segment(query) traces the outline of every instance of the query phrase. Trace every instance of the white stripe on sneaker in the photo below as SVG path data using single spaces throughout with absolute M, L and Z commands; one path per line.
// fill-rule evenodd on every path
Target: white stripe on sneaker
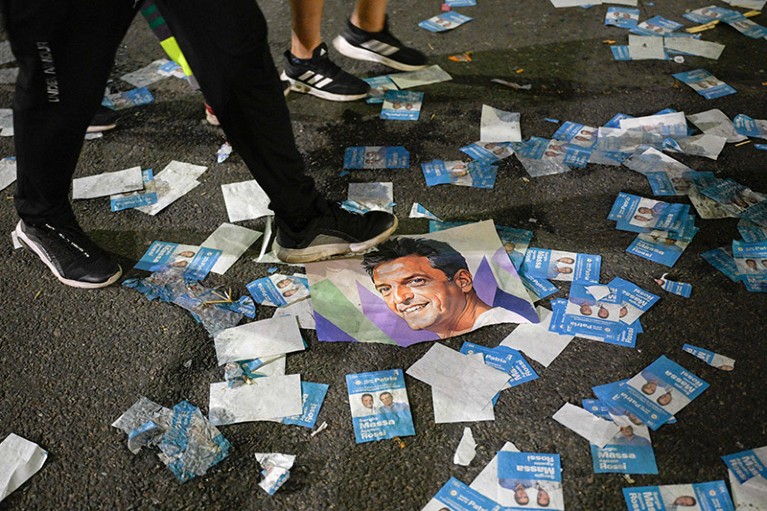
M 381 55 L 388 56 L 398 51 L 399 48 L 377 40 L 372 40 L 362 43 L 361 46 Z
M 320 89 L 333 82 L 333 79 L 329 78 L 325 78 L 325 79 L 315 84 L 315 87 L 320 88 Z
M 311 85 L 313 85 L 322 80 L 325 78 L 324 75 L 318 74 L 316 74 L 311 78 L 306 81 Z
M 308 70 L 297 78 L 299 80 L 306 80 L 315 74 L 315 72 L 310 70 Z

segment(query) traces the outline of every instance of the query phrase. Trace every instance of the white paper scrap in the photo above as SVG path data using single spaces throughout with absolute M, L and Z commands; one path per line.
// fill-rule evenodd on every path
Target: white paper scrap
M 398 73 L 387 76 L 401 89 L 405 89 L 414 87 L 452 80 L 452 76 L 450 75 L 437 65 L 433 65 L 424 69 L 416 71 L 403 73 Z
M 566 403 L 551 417 L 564 426 L 570 429 L 590 442 L 590 443 L 602 448 L 610 442 L 620 431 L 619 427 L 613 422 L 601 418 L 580 407 Z
M 90 199 L 139 190 L 144 188 L 142 171 L 140 166 L 136 166 L 128 169 L 74 179 L 72 185 L 72 199 Z
M 541 321 L 537 324 L 521 324 L 504 339 L 500 344 L 522 351 L 529 357 L 547 367 L 551 364 L 556 357 L 563 351 L 572 340 L 573 336 L 560 334 L 548 331 L 553 312 L 539 305 L 537 309 Z
M 160 74 L 160 68 L 169 62 L 167 59 L 158 59 L 144 67 L 135 71 L 126 74 L 120 77 L 122 80 L 127 82 L 137 88 L 145 87 L 165 78 L 165 75 Z
M 251 384 L 230 388 L 227 382 L 217 382 L 210 385 L 209 419 L 212 424 L 217 426 L 245 422 L 270 420 L 270 419 L 300 415 L 302 411 L 301 377 L 298 373 L 289 375 L 257 378 L 251 380 Z
M 291 316 L 298 319 L 299 327 L 302 329 L 316 330 L 316 324 L 314 316 L 314 311 L 311 298 L 308 298 L 282 307 L 278 307 L 274 312 L 273 317 L 278 317 Z
M 23 248 L 23 246 L 19 240 L 15 230 L 11 232 L 11 238 L 13 249 L 16 250 L 22 248 Z
M 255 453 L 255 457 L 262 467 L 262 471 L 263 479 L 259 482 L 259 486 L 272 496 L 288 479 L 290 472 L 295 460 L 295 455 L 284 454 L 280 453 Z
M 711 59 L 718 60 L 725 47 L 726 46 L 718 43 L 697 39 L 690 37 L 663 37 L 663 44 L 666 49 L 672 50 L 692 55 L 699 56 Z
M 483 142 L 521 142 L 522 140 L 520 121 L 521 114 L 516 112 L 509 112 L 497 109 L 487 105 L 483 105 L 481 113 L 480 134 L 480 140 Z
M 273 215 L 274 213 L 269 207 L 269 198 L 255 180 L 240 182 L 221 185 L 225 203 L 230 222 L 238 222 Z
M 0 502 L 9 495 L 41 469 L 47 457 L 48 453 L 33 442 L 11 433 L 0 444 Z
M 469 486 L 484 496 L 494 501 L 498 500 L 497 490 L 498 486 L 498 459 L 496 454 L 471 483 Z M 506 452 L 519 452 L 519 450 L 512 442 L 506 442 L 500 450 Z
M 215 336 L 214 341 L 219 366 L 231 362 L 261 358 L 304 350 L 305 346 L 295 317 L 288 316 L 257 321 L 226 329 Z
M 461 439 L 454 455 L 453 462 L 455 464 L 463 466 L 469 466 L 471 462 L 476 456 L 476 447 L 477 445 L 475 441 L 470 427 L 465 427 Z
M 489 403 L 494 395 L 505 386 L 509 378 L 508 374 L 489 367 L 480 361 L 466 356 L 439 343 L 435 343 L 424 356 L 407 369 L 406 374 L 426 383 L 452 398 L 462 400 L 466 400 L 476 403 Z
M 4 65 L 11 62 L 15 61 L 15 56 L 14 56 L 10 46 L 10 41 L 5 41 L 0 42 L 0 65 Z
M 154 216 L 174 202 L 188 193 L 201 183 L 197 180 L 205 171 L 207 167 L 187 163 L 173 160 L 165 168 L 154 177 L 154 186 L 158 196 L 158 200 L 155 204 L 134 208 L 137 210 L 149 215 Z
M 458 400 L 432 387 L 432 398 L 434 414 L 434 420 L 436 424 L 487 421 L 495 420 L 494 410 L 492 403 L 480 402 L 475 402 L 464 400 Z M 484 363 L 484 356 L 481 352 L 476 354 L 466 355 Z
M 603 285 L 594 285 L 592 286 L 586 286 L 586 290 L 598 301 L 600 301 L 604 298 L 611 294 L 609 286 Z M 203 244 L 203 246 L 209 246 L 204 244 Z
M 746 136 L 738 134 L 731 119 L 719 109 L 714 109 L 694 114 L 687 115 L 687 119 L 700 129 L 704 133 L 724 137 L 727 139 L 727 143 L 735 143 L 747 140 Z
M 667 56 L 663 46 L 663 37 L 649 36 L 642 36 L 633 34 L 629 34 L 629 40 L 628 49 L 631 60 L 646 60 L 650 59 L 665 60 Z
M 217 249 L 223 252 L 211 270 L 212 272 L 223 275 L 247 250 L 261 235 L 261 233 L 244 227 L 228 223 L 222 223 L 202 244 L 202 246 L 213 249 Z
M 732 492 L 732 496 L 736 511 L 767 511 L 767 484 L 767 480 L 760 476 L 756 476 L 748 480 L 741 484 L 738 480 L 737 476 L 730 470 L 728 470 L 729 480 Z
M 0 191 L 6 188 L 16 181 L 17 177 L 16 159 L 4 158 L 0 160 Z

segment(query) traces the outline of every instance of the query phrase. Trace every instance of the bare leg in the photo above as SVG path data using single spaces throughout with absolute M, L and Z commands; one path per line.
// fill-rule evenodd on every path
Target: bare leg
M 312 53 L 315 48 L 321 44 L 321 21 L 323 10 L 324 0 L 290 0 L 292 19 L 291 52 L 294 56 L 303 59 L 308 59 L 312 57 Z
M 383 30 L 386 16 L 387 6 L 387 0 L 358 0 L 351 18 L 351 23 L 355 26 L 367 32 L 375 33 Z

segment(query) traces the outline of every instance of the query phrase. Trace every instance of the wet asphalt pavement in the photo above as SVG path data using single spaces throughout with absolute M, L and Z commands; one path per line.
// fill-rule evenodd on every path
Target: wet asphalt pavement
M 721 455 L 767 444 L 764 393 L 767 325 L 765 296 L 747 292 L 707 264 L 698 254 L 737 239 L 736 220 L 696 220 L 701 230 L 670 275 L 695 287 L 690 300 L 664 293 L 651 281 L 667 268 L 624 252 L 634 235 L 617 231 L 605 217 L 619 191 L 652 196 L 646 178 L 625 168 L 594 165 L 562 175 L 530 179 L 515 157 L 501 162 L 494 190 L 445 186 L 426 188 L 419 165 L 423 160 L 462 158 L 457 148 L 478 139 L 481 104 L 521 113 L 523 136 L 550 137 L 557 128 L 546 117 L 600 126 L 618 112 L 641 116 L 669 107 L 691 114 L 717 107 L 732 117 L 739 113 L 767 119 L 767 41 L 750 39 L 723 25 L 702 35 L 727 47 L 718 62 L 689 56 L 683 64 L 666 61 L 614 62 L 606 38 L 625 44 L 625 30 L 603 26 L 605 7 L 555 9 L 545 0 L 479 0 L 480 6 L 458 10 L 476 19 L 452 32 L 435 35 L 417 27 L 417 22 L 439 13 L 439 2 L 391 2 L 390 15 L 394 33 L 419 48 L 454 77 L 453 81 L 418 88 L 427 94 L 418 123 L 379 120 L 379 107 L 361 102 L 339 104 L 293 93 L 288 99 L 298 143 L 321 190 L 335 199 L 344 199 L 348 182 L 393 181 L 401 234 L 426 232 L 426 221 L 406 218 L 415 200 L 445 220 L 495 219 L 496 223 L 535 230 L 532 246 L 603 255 L 602 283 L 619 275 L 663 297 L 643 318 L 636 350 L 576 339 L 548 369 L 532 362 L 541 378 L 501 393 L 495 421 L 471 424 L 479 449 L 471 467 L 454 466 L 452 456 L 464 424 L 434 425 L 429 386 L 407 377 L 408 390 L 417 436 L 405 438 L 405 448 L 392 441 L 355 445 L 343 375 L 410 366 L 428 350 L 430 343 L 409 347 L 317 342 L 314 331 L 304 331 L 310 349 L 287 357 L 287 371 L 331 386 L 318 420 L 330 427 L 312 439 L 308 429 L 265 422 L 221 427 L 232 446 L 230 456 L 203 476 L 181 486 L 150 449 L 133 456 L 127 449 L 125 435 L 109 425 L 142 394 L 168 407 L 185 398 L 207 412 L 208 384 L 223 380 L 210 337 L 185 311 L 173 305 L 149 302 L 138 292 L 117 286 L 99 291 L 74 290 L 60 285 L 30 253 L 0 245 L 0 438 L 12 432 L 36 442 L 51 453 L 44 469 L 0 505 L 0 510 L 200 509 L 223 510 L 419 510 L 452 475 L 468 484 L 507 440 L 524 451 L 558 452 L 562 457 L 565 502 L 568 510 L 625 510 L 621 489 L 629 485 L 620 474 L 594 475 L 588 443 L 550 418 L 562 404 L 591 397 L 591 387 L 631 376 L 665 354 L 709 382 L 712 387 L 678 415 L 679 424 L 665 426 L 652 435 L 660 475 L 634 477 L 637 486 L 727 479 Z M 111 214 L 107 199 L 77 201 L 74 208 L 85 228 L 129 269 L 154 239 L 199 245 L 221 222 L 228 221 L 219 185 L 250 178 L 238 156 L 216 165 L 213 154 L 225 139 L 221 131 L 205 124 L 201 98 L 179 80 L 167 79 L 151 87 L 157 103 L 124 112 L 117 130 L 85 144 L 76 177 L 140 165 L 160 170 L 172 159 L 209 166 L 200 186 L 154 218 L 132 210 Z M 734 179 L 757 191 L 767 192 L 767 153 L 750 145 L 725 147 L 718 161 L 673 155 L 695 169 Z M 404 145 L 411 153 L 412 168 L 398 171 L 363 171 L 340 177 L 344 148 L 356 145 Z M 118 77 L 165 56 L 144 20 L 138 16 L 119 51 L 113 74 L 115 90 L 129 89 Z M 272 498 L 261 491 L 254 452 L 283 452 L 298 455 L 290 481 Z M 738 90 L 737 94 L 709 101 L 675 82 L 670 74 L 703 67 Z M 266 274 L 269 265 L 253 263 L 257 245 L 223 276 L 211 276 L 207 282 L 245 293 L 245 284 Z M 260 1 L 269 21 L 273 53 L 277 60 L 289 41 L 288 2 Z M 684 10 L 709 5 L 705 1 L 641 2 L 642 20 L 658 14 L 681 22 Z M 680 351 L 686 341 L 737 359 L 732 373 L 721 372 Z M 465 340 L 495 347 L 515 326 L 499 324 L 444 342 L 457 350 Z M 328 1 L 323 28 L 327 42 L 341 29 L 349 4 Z M 11 186 L 0 194 L 0 230 L 8 234 L 16 223 Z M 332 55 L 347 70 L 363 77 L 384 74 L 385 68 Z M 495 77 L 533 86 L 530 91 L 516 91 L 489 81 Z M 10 108 L 13 88 L 0 85 L 0 107 Z M 471 63 L 449 62 L 447 55 L 473 50 Z M 1 156 L 13 155 L 13 140 L 0 138 Z M 271 317 L 273 308 L 259 307 L 258 319 Z M 248 221 L 242 225 L 261 230 L 262 221 Z M 553 299 L 568 295 L 563 283 Z M 766 15 L 752 20 L 767 26 Z

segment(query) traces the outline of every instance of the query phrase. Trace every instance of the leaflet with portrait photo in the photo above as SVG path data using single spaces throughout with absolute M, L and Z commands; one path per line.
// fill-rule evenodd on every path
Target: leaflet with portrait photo
M 449 11 L 420 22 L 418 26 L 432 32 L 436 33 L 443 32 L 454 29 L 472 20 L 473 18 L 458 13 L 454 11 Z
M 730 246 L 724 246 L 701 253 L 701 257 L 734 282 L 740 282 L 742 279 L 739 270 L 734 261 L 732 250 Z
M 618 318 L 621 312 L 620 305 L 615 303 L 596 302 L 593 307 L 585 303 L 579 304 L 562 299 L 551 300 L 552 316 L 550 331 L 562 334 L 574 335 L 583 338 L 630 348 L 635 347 L 637 334 L 641 332 L 641 325 L 638 320 L 631 325 L 627 325 L 619 321 Z
M 651 429 L 656 430 L 708 388 L 709 384 L 696 376 L 665 356 L 662 356 L 640 373 L 632 378 L 613 395 L 606 403 L 608 407 L 615 404 L 626 409 L 635 415 Z
M 681 204 L 674 204 L 620 192 L 614 203 L 608 216 L 608 220 L 616 221 L 616 229 L 640 233 L 655 230 L 667 231 L 680 229 L 682 220 L 686 222 L 690 206 Z
M 381 119 L 414 121 L 418 120 L 423 102 L 424 93 L 420 92 L 400 90 L 387 90 L 384 94 L 384 99 L 380 117 Z
M 635 8 L 617 7 L 612 6 L 607 8 L 607 11 L 604 24 L 618 27 L 620 28 L 631 29 L 637 26 L 640 14 L 640 10 Z
M 591 152 L 588 148 L 560 140 L 532 137 L 525 142 L 516 142 L 511 144 L 515 154 L 532 176 L 560 173 L 565 171 L 557 171 L 558 165 L 563 165 L 568 168 L 573 167 L 580 168 L 585 166 L 589 160 Z M 539 161 L 538 167 L 528 169 L 526 163 L 532 161 Z M 533 174 L 532 170 L 541 170 L 547 173 Z
M 155 98 L 146 87 L 141 87 L 118 93 L 105 95 L 102 101 L 102 105 L 113 110 L 118 111 L 129 108 L 147 105 L 153 103 Z
M 553 139 L 568 142 L 572 144 L 586 148 L 591 148 L 596 143 L 598 128 L 596 128 L 569 121 L 565 121 L 552 136 Z
M 658 470 L 651 441 L 649 430 L 645 424 L 632 422 L 628 416 L 624 415 L 613 416 L 599 399 L 583 399 L 582 404 L 583 408 L 595 415 L 609 421 L 613 421 L 619 427 L 619 431 L 601 448 L 594 444 L 590 445 L 594 473 L 649 474 L 658 474 Z
M 309 296 L 309 286 L 307 278 L 303 275 L 298 274 L 290 275 L 276 273 L 266 277 L 254 280 L 246 285 L 247 289 L 256 302 L 262 305 L 277 307 L 282 307 L 303 300 Z
M 315 426 L 318 416 L 326 395 L 329 385 L 302 381 L 301 383 L 302 401 L 302 413 L 296 416 L 286 417 L 282 419 L 282 424 L 302 426 L 311 429 Z
M 383 75 L 374 77 L 362 78 L 370 87 L 366 101 L 369 104 L 378 104 L 383 103 L 385 92 L 389 90 L 398 90 L 398 88 L 389 75 Z
M 623 163 L 626 167 L 647 176 L 654 196 L 687 195 L 692 185 L 692 176 L 701 175 L 713 177 L 713 173 L 707 173 L 697 172 L 682 163 L 654 148 L 649 148 L 641 153 L 636 153 L 628 157 Z
M 671 33 L 683 27 L 683 24 L 665 18 L 661 16 L 654 16 L 654 17 L 646 20 L 634 27 L 631 31 L 636 34 L 650 36 L 663 36 Z
M 408 168 L 410 165 L 410 154 L 405 147 L 399 146 L 391 146 L 387 147 L 375 146 L 356 146 L 352 147 L 347 147 L 345 151 L 343 169 L 397 169 Z
M 478 141 L 458 149 L 478 162 L 494 163 L 512 155 L 514 151 L 510 144 L 506 143 L 494 142 Z
M 673 267 L 681 256 L 683 252 L 689 244 L 689 241 L 683 241 L 656 235 L 645 233 L 638 235 L 627 249 L 626 252 L 652 261 L 669 267 Z M 699 228 L 695 228 L 696 233 Z
M 688 344 L 683 344 L 682 350 L 702 360 L 711 366 L 724 371 L 732 371 L 734 368 L 735 360 L 733 359 L 703 348 Z
M 748 243 L 736 240 L 732 244 L 733 259 L 743 282 L 748 290 L 752 292 L 767 292 L 767 241 L 763 241 L 754 243 Z
M 524 286 L 530 294 L 531 299 L 533 303 L 537 302 L 560 291 L 555 285 L 546 279 L 535 277 L 530 277 L 520 272 L 520 277 Z
M 723 208 L 734 215 L 739 216 L 751 207 L 767 200 L 767 196 L 763 194 L 756 192 L 745 186 L 729 178 L 722 180 L 718 180 L 712 183 L 707 187 L 700 189 L 700 193 L 712 199 L 721 204 Z
M 414 436 L 415 432 L 409 405 L 403 372 L 399 369 L 345 375 L 356 443 L 361 443 L 389 439 L 399 436 Z
M 720 480 L 710 482 L 674 485 L 623 488 L 624 497 L 629 511 L 672 511 L 684 509 L 698 509 L 708 511 L 736 511 L 728 491 L 725 482 Z
M 564 511 L 565 507 L 562 489 L 562 479 L 560 458 L 558 454 L 498 451 L 498 503 L 504 506 L 504 511 L 524 511 L 528 509 L 546 509 L 554 511 Z
M 502 511 L 502 507 L 494 501 L 468 486 L 452 476 L 448 481 L 430 501 L 420 511 Z
M 688 85 L 700 95 L 707 99 L 713 99 L 733 94 L 737 92 L 734 88 L 723 82 L 704 69 L 699 69 L 675 74 L 671 76 Z
M 160 272 L 172 268 L 181 268 L 186 278 L 194 280 L 203 280 L 213 267 L 221 255 L 222 251 L 203 247 L 158 241 L 154 241 L 133 268 L 153 272 Z
M 767 119 L 756 119 L 744 114 L 737 114 L 733 121 L 735 131 L 741 136 L 759 138 L 767 140 Z
M 528 248 L 521 270 L 524 275 L 554 280 L 598 284 L 599 280 L 601 264 L 601 255 L 584 254 L 537 248 Z
M 442 184 L 449 184 L 461 186 L 490 189 L 494 187 L 497 173 L 497 166 L 489 164 L 486 160 L 481 160 L 468 163 L 460 161 L 454 161 L 433 160 L 433 161 L 420 163 L 427 186 L 434 186 Z
M 111 211 L 115 212 L 138 207 L 154 204 L 158 201 L 158 197 L 155 191 L 153 169 L 142 170 L 143 190 L 135 192 L 110 195 L 110 207 Z M 0 183 L 0 189 L 3 187 Z
M 737 228 L 744 241 L 748 243 L 767 241 L 767 228 L 752 222 L 742 217 L 738 223 Z
M 767 480 L 767 446 L 763 447 L 751 449 L 728 455 L 722 456 L 722 459 L 735 477 L 739 484 L 743 484 L 755 478 L 761 478 L 762 481 Z M 767 493 L 767 486 L 762 486 L 763 490 Z
M 621 305 L 620 320 L 627 324 L 632 324 L 658 301 L 660 297 L 643 289 L 635 284 L 619 277 L 617 277 L 608 283 L 611 290 L 614 290 L 618 301 Z
M 479 353 L 484 354 L 484 363 L 489 366 L 509 374 L 510 378 L 508 382 L 508 387 L 514 387 L 523 383 L 537 379 L 538 375 L 533 368 L 520 352 L 506 346 L 500 346 L 491 348 L 468 342 L 464 342 L 459 352 L 468 355 Z

